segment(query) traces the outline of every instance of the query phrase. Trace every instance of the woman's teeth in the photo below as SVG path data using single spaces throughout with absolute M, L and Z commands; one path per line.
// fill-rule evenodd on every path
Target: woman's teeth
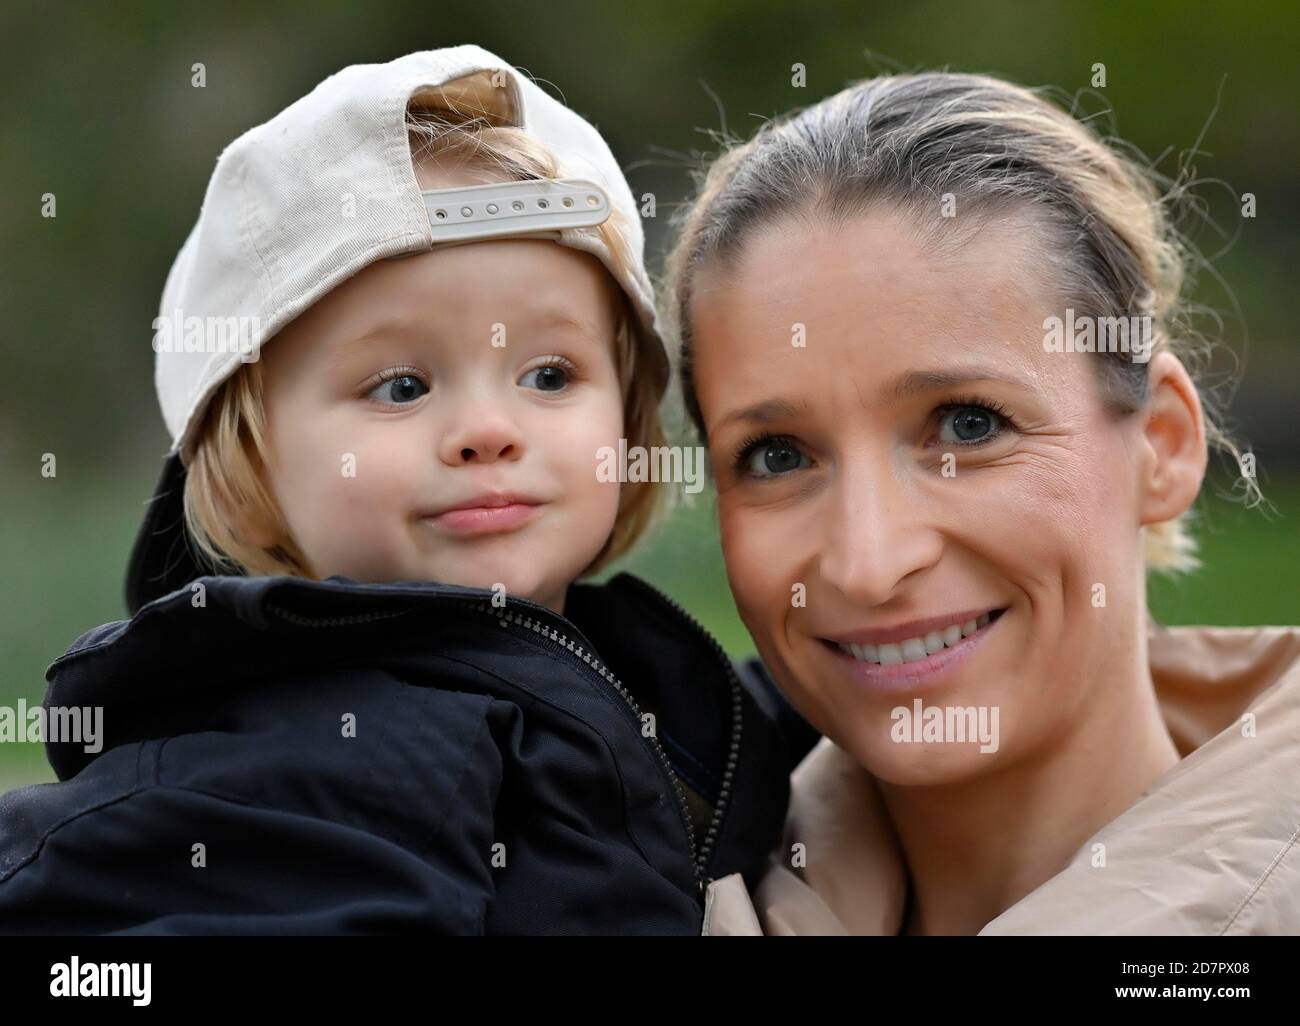
M 958 624 L 919 637 L 907 639 L 902 642 L 876 645 L 836 644 L 841 650 L 858 660 L 889 666 L 902 664 L 921 660 L 945 647 L 953 647 L 963 639 L 989 623 L 991 614 L 986 613 L 973 620 Z

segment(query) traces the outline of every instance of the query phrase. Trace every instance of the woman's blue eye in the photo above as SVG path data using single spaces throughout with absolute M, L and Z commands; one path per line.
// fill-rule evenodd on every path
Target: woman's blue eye
M 953 408 L 944 415 L 940 424 L 940 442 L 961 445 L 973 445 L 990 440 L 1000 434 L 1006 423 L 1005 418 L 997 412 L 984 407 L 967 405 Z
M 803 467 L 806 458 L 802 452 L 790 442 L 778 439 L 760 441 L 751 446 L 742 457 L 741 462 L 746 473 L 750 476 L 758 478 L 769 478 L 786 474 Z
M 409 404 L 428 392 L 428 388 L 420 378 L 414 375 L 403 374 L 382 381 L 371 390 L 367 397 L 389 405 Z
M 546 365 L 526 372 L 520 380 L 521 385 L 549 392 L 562 391 L 569 383 L 569 375 L 563 367 L 554 365 Z

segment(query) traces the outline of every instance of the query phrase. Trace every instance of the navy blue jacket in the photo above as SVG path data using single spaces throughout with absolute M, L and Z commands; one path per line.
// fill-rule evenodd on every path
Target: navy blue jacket
M 791 768 L 816 739 L 755 664 L 735 667 L 707 633 L 671 601 L 638 579 L 624 574 L 603 585 L 574 584 L 563 615 L 513 597 L 498 609 L 488 591 L 423 583 L 361 584 L 339 576 L 318 582 L 286 577 L 205 577 L 141 608 L 131 620 L 106 624 L 83 635 L 47 672 L 46 707 L 103 707 L 103 746 L 95 755 L 75 741 L 46 741 L 58 782 L 20 788 L 0 797 L 0 933 L 200 933 L 699 934 L 706 880 L 741 871 L 752 888 L 781 833 Z

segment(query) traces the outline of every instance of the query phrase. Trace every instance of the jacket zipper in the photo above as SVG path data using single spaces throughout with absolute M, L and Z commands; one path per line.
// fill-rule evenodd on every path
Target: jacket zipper
M 611 671 L 600 662 L 592 653 L 540 619 L 493 606 L 488 602 L 471 602 L 470 608 L 495 616 L 502 626 L 509 624 L 531 632 L 555 644 L 579 659 L 613 687 L 631 709 L 639 726 L 642 722 L 642 714 L 634 698 Z M 652 734 L 647 737 L 639 731 L 640 736 L 647 739 L 672 787 L 679 815 L 685 832 L 697 894 L 702 894 L 705 888 L 704 861 L 697 852 L 687 801 L 678 779 L 656 735 Z
M 735 773 L 738 762 L 743 730 L 743 688 L 725 651 L 709 631 L 677 602 L 654 586 L 629 574 L 627 579 L 635 586 L 647 591 L 674 610 L 710 648 L 724 669 L 729 684 L 732 703 L 732 713 L 729 745 L 722 783 L 700 854 L 700 872 L 704 873 L 729 808 Z
M 687 841 L 697 895 L 703 895 L 707 881 L 705 868 L 729 806 L 732 780 L 738 759 L 742 720 L 741 686 L 723 650 L 707 631 L 676 602 L 655 588 L 636 578 L 629 578 L 672 608 L 707 642 L 726 670 L 732 694 L 732 723 L 729 752 L 722 784 L 702 849 L 697 850 L 687 802 L 679 781 L 657 737 L 652 734 L 647 738 L 661 768 L 671 785 Z M 511 624 L 532 632 L 574 655 L 612 686 L 630 708 L 639 726 L 642 721 L 639 707 L 629 691 L 592 653 L 537 617 L 516 614 L 483 601 L 456 600 L 458 605 L 494 615 L 502 625 Z M 399 608 L 341 617 L 311 617 L 293 613 L 277 605 L 268 603 L 268 611 L 298 626 L 319 627 L 342 626 L 401 616 L 413 608 L 408 604 Z

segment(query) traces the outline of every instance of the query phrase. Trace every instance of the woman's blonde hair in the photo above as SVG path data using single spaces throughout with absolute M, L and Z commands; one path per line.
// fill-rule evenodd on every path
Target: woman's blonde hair
M 690 309 L 694 279 L 707 262 L 729 260 L 756 229 L 783 216 L 808 212 L 837 221 L 863 213 L 876 204 L 893 204 L 931 226 L 934 241 L 952 224 L 935 217 L 942 199 L 950 195 L 966 219 L 1026 209 L 1052 238 L 1043 264 L 1079 314 L 1096 318 L 1151 316 L 1152 354 L 1172 350 L 1194 373 L 1208 362 L 1210 344 L 1193 329 L 1181 294 L 1194 254 L 1173 226 L 1165 207 L 1179 198 L 1180 182 L 1162 196 L 1155 173 L 1095 135 L 1089 127 L 1030 90 L 989 76 L 939 72 L 877 77 L 853 85 L 819 103 L 763 125 L 748 142 L 731 142 L 706 170 L 697 197 L 681 216 L 678 239 L 669 257 L 663 297 L 668 330 L 679 346 L 679 371 L 686 410 L 702 438 L 705 434 L 693 382 L 693 342 Z M 1108 403 L 1118 414 L 1136 412 L 1148 396 L 1147 364 L 1121 352 L 1097 355 Z M 1183 516 L 1145 530 L 1145 558 L 1148 569 L 1185 570 L 1197 566 L 1196 547 Z M 1207 407 L 1207 439 L 1240 462 L 1239 450 Z M 1253 476 L 1244 477 L 1249 498 L 1261 498 Z
M 269 449 L 264 397 L 265 379 L 260 362 L 243 363 L 214 395 L 203 415 L 187 465 L 184 499 L 186 526 L 201 552 L 216 569 L 259 575 L 284 574 L 314 578 L 318 576 L 295 542 L 266 480 Z M 510 126 L 494 105 L 494 84 L 485 72 L 418 93 L 409 102 L 406 125 L 413 161 L 448 159 L 462 168 L 481 171 L 494 180 L 525 180 L 563 177 L 561 165 L 548 148 L 522 130 Z M 665 441 L 659 413 L 661 392 L 635 313 L 620 286 L 614 345 L 628 446 L 660 447 Z M 651 481 L 623 483 L 616 521 L 608 540 L 582 575 L 593 574 L 627 551 L 644 534 L 660 510 L 664 490 Z M 597 230 L 619 266 L 629 269 L 633 259 L 617 209 Z M 266 548 L 243 541 L 237 523 L 258 525 L 278 540 Z

